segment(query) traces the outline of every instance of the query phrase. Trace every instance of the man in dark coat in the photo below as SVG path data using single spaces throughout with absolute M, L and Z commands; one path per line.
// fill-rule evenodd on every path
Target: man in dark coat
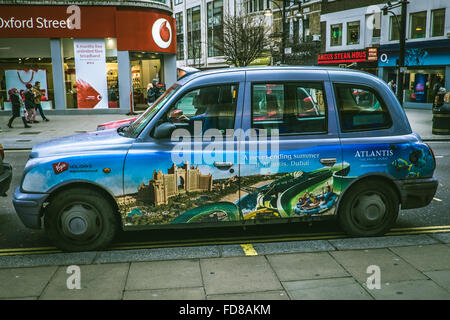
M 8 92 L 9 94 L 12 105 L 12 116 L 9 120 L 7 124 L 9 128 L 12 128 L 12 123 L 16 117 L 21 117 L 25 128 L 30 128 L 32 127 L 28 125 L 24 115 L 23 106 L 24 105 L 21 97 L 17 89 L 13 88 Z

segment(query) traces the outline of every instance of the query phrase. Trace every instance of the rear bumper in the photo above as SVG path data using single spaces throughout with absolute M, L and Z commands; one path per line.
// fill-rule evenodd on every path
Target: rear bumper
M 408 179 L 396 180 L 395 182 L 400 192 L 401 200 L 401 209 L 410 209 L 423 207 L 428 205 L 432 200 L 436 193 L 438 185 L 438 180 L 435 178 L 417 178 L 413 179 Z
M 37 229 L 41 229 L 41 210 L 42 206 L 49 194 L 43 193 L 23 193 L 20 191 L 20 187 L 16 187 L 13 200 L 13 204 L 18 215 L 23 224 L 28 228 Z
M 3 171 L 1 175 L 0 176 L 0 196 L 1 196 L 5 195 L 8 190 L 9 190 L 12 178 L 12 167 L 11 165 L 7 163 L 3 163 L 2 165 L 3 167 Z

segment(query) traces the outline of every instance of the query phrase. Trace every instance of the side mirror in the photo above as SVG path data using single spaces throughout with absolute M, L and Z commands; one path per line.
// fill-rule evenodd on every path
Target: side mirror
M 168 122 L 164 122 L 156 127 L 154 131 L 153 137 L 156 139 L 170 138 L 172 133 L 176 128 L 176 126 L 172 123 Z

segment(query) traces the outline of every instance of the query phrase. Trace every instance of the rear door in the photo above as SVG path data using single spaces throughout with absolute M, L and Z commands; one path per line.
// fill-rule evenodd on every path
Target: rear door
M 244 108 L 243 127 L 245 139 L 241 141 L 240 177 L 241 189 L 239 204 L 244 220 L 295 218 L 315 220 L 333 216 L 336 212 L 337 199 L 340 192 L 339 177 L 346 175 L 346 166 L 342 161 L 342 153 L 336 129 L 336 115 L 329 100 L 332 95 L 327 73 L 323 71 L 290 70 L 264 71 L 247 71 Z

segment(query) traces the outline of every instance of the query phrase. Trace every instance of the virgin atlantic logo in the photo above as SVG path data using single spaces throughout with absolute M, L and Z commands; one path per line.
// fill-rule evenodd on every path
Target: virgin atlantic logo
M 171 43 L 172 39 L 172 31 L 170 23 L 166 19 L 162 18 L 156 20 L 152 28 L 152 35 L 155 42 L 160 48 L 165 49 L 169 47 Z
M 61 173 L 69 169 L 69 164 L 65 162 L 59 162 L 57 163 L 52 163 L 54 172 L 56 175 Z

